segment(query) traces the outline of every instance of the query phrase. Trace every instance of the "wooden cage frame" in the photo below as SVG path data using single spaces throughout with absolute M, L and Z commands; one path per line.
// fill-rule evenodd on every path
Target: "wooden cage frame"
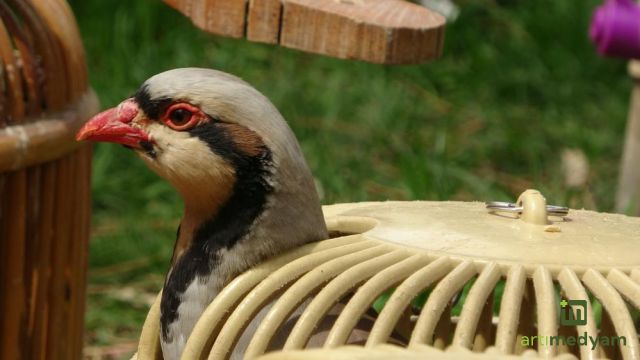
M 76 23 L 70 8 L 64 0 L 10 0 L 0 2 L 0 148 L 0 312 L 0 359 L 80 359 L 82 349 L 88 241 L 91 208 L 90 179 L 91 147 L 74 142 L 74 135 L 80 125 L 99 109 L 97 97 L 89 87 L 83 48 Z

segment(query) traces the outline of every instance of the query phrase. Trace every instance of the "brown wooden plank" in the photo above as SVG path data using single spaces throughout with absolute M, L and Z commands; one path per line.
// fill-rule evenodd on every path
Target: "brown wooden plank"
M 194 25 L 203 30 L 216 34 L 235 38 L 239 38 L 244 36 L 245 23 L 247 3 L 243 0 L 172 0 L 167 2 L 173 7 L 191 19 Z
M 282 10 L 282 4 L 281 0 L 250 0 L 249 5 L 249 9 L 247 17 L 247 39 L 253 41 L 273 44 L 277 44 L 279 41 Z
M 270 43 L 304 51 L 345 59 L 354 59 L 383 64 L 407 64 L 424 62 L 438 57 L 442 51 L 445 21 L 443 16 L 422 6 L 403 0 L 249 0 L 248 10 L 243 18 L 239 17 L 246 5 L 245 0 L 164 0 L 190 18 L 198 27 L 216 34 L 237 37 L 242 36 L 240 29 L 246 28 L 246 35 L 249 40 Z
M 288 47 L 345 59 L 358 59 L 378 63 L 396 64 L 405 63 L 416 63 L 432 59 L 440 54 L 445 21 L 442 16 L 421 6 L 400 0 L 327 1 L 321 0 L 285 0 L 284 7 L 282 31 L 280 35 L 281 45 Z
M 165 3 L 170 6 L 177 10 L 179 10 L 179 6 L 180 0 L 164 0 Z

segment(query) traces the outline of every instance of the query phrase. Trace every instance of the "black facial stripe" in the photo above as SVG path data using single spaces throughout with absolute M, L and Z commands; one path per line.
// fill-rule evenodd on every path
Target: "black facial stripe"
M 140 108 L 151 120 L 158 120 L 160 116 L 169 104 L 170 104 L 174 101 L 169 98 L 156 98 L 152 99 L 149 93 L 147 85 L 142 85 L 136 92 L 133 97 Z
M 196 137 L 206 143 L 212 152 L 222 157 L 233 165 L 236 171 L 240 169 L 241 170 L 246 166 L 245 162 L 250 159 L 239 150 L 232 137 L 223 125 L 217 122 L 209 122 L 195 127 L 188 131 L 192 137 Z
M 157 155 L 153 143 L 143 140 L 139 142 L 139 143 L 142 148 L 147 155 L 154 159 L 156 159 Z
M 211 150 L 231 163 L 236 173 L 236 180 L 231 197 L 220 209 L 215 217 L 202 224 L 195 232 L 192 244 L 175 265 L 170 276 L 165 283 L 161 304 L 161 321 L 163 338 L 168 341 L 168 325 L 177 319 L 177 312 L 180 302 L 179 297 L 193 281 L 196 276 L 207 276 L 213 272 L 219 261 L 219 250 L 231 248 L 248 233 L 255 220 L 264 209 L 269 195 L 274 189 L 268 182 L 273 164 L 270 150 L 265 146 L 258 155 L 248 156 L 240 150 L 224 127 L 218 123 L 212 122 L 198 126 L 190 131 L 191 135 L 199 138 L 207 144 Z

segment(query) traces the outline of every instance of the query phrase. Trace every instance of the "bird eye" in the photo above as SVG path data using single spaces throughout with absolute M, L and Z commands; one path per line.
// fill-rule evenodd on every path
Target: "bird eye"
M 170 112 L 169 117 L 169 119 L 173 124 L 178 126 L 186 124 L 191 118 L 192 114 L 191 112 L 187 110 L 182 108 L 178 108 Z
M 190 129 L 197 125 L 204 117 L 203 113 L 196 107 L 187 103 L 177 103 L 168 108 L 164 116 L 164 123 L 169 127 L 175 130 L 181 131 Z

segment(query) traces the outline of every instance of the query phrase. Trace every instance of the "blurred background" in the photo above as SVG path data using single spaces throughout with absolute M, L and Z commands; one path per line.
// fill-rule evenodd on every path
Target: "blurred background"
M 569 0 L 561 1 L 456 1 L 460 16 L 446 27 L 443 57 L 431 63 L 415 66 L 384 66 L 332 59 L 277 47 L 212 36 L 193 27 L 189 20 L 157 0 L 121 0 L 99 1 L 71 0 L 86 48 L 91 81 L 105 109 L 130 96 L 147 77 L 167 69 L 189 66 L 213 68 L 239 75 L 270 98 L 295 131 L 321 190 L 323 203 L 388 200 L 416 200 L 513 201 L 525 188 L 537 188 L 545 194 L 549 203 L 612 212 L 631 86 L 624 61 L 599 58 L 587 36 L 591 13 L 600 1 Z M 182 204 L 170 186 L 151 172 L 130 151 L 118 146 L 99 144 L 95 148 L 93 178 L 94 214 L 90 257 L 90 276 L 85 355 L 89 357 L 128 357 L 134 350 L 141 325 L 167 270 Z

